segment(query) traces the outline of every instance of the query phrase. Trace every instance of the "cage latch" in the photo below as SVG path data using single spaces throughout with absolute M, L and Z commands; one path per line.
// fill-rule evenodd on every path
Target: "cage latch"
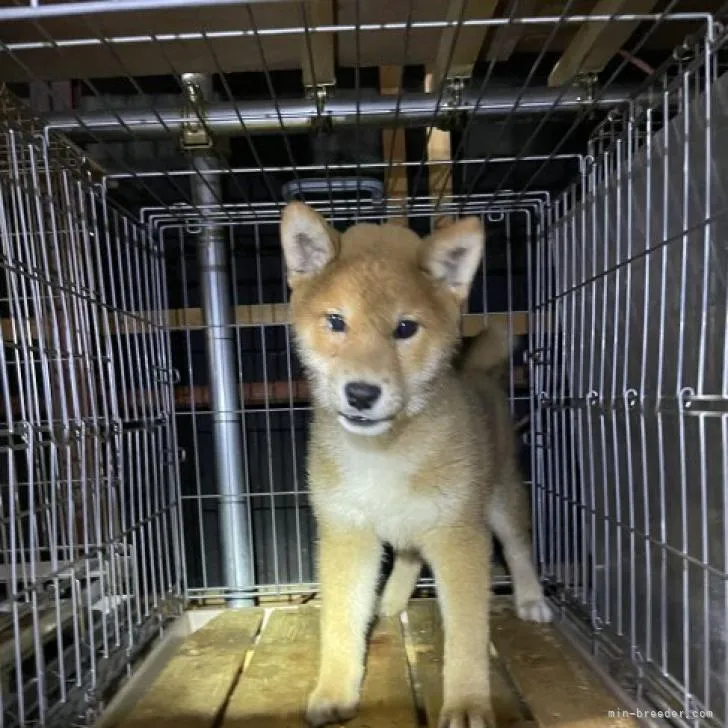
M 212 147 L 212 139 L 205 122 L 205 98 L 200 82 L 200 74 L 192 73 L 184 73 L 182 79 L 185 95 L 185 101 L 182 112 L 183 120 L 181 130 L 181 145 L 184 151 L 191 151 L 203 149 L 208 149 Z

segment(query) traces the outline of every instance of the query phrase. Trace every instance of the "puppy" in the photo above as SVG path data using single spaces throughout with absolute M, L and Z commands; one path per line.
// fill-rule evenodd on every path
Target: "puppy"
M 305 718 L 312 727 L 349 720 L 357 711 L 365 665 L 367 628 L 373 614 L 394 615 L 405 609 L 425 561 L 433 571 L 443 620 L 444 646 L 442 728 L 473 728 L 494 724 L 489 681 L 489 610 L 492 533 L 501 541 L 514 584 L 516 608 L 520 618 L 544 622 L 552 619 L 530 557 L 528 500 L 517 466 L 513 426 L 504 392 L 494 373 L 508 359 L 507 337 L 489 326 L 456 368 L 453 363 L 460 341 L 460 314 L 483 256 L 484 232 L 477 218 L 465 218 L 425 239 L 400 226 L 358 224 L 339 234 L 316 212 L 300 202 L 285 207 L 280 227 L 290 292 L 290 311 L 296 347 L 310 380 L 314 410 L 308 456 L 311 501 L 319 531 L 318 560 L 321 601 L 321 649 L 318 682 L 309 699 Z M 384 542 L 395 548 L 395 564 L 378 606 L 375 599 Z

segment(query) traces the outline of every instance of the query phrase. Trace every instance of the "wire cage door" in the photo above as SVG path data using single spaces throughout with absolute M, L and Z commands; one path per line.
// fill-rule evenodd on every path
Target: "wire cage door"
M 590 646 L 620 683 L 666 711 L 665 716 L 683 723 L 723 724 L 727 719 L 726 652 L 728 561 L 726 530 L 728 519 L 728 380 L 726 211 L 728 170 L 724 139 L 728 126 L 728 74 L 718 75 L 718 55 L 710 32 L 676 57 L 673 67 L 636 102 L 603 122 L 593 135 L 580 179 L 555 200 L 536 254 L 536 395 L 538 399 L 538 528 L 546 532 L 544 572 L 561 593 L 565 614 L 572 617 Z
M 182 577 L 177 520 L 177 454 L 168 335 L 159 313 L 167 308 L 161 249 L 140 227 L 105 201 L 93 168 L 64 138 L 49 135 L 4 92 L 0 98 L 0 297 L 4 342 L 0 352 L 0 587 L 0 725 L 70 725 L 92 720 L 97 706 L 177 608 Z

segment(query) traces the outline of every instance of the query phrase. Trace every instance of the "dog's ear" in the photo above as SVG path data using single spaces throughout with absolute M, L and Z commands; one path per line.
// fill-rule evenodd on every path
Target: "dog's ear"
M 291 202 L 284 210 L 282 214 L 280 228 L 282 246 L 287 269 L 288 284 L 293 288 L 299 281 L 315 276 L 337 257 L 339 250 L 339 234 L 312 208 L 300 202 Z
M 449 289 L 460 303 L 467 299 L 475 275 L 482 260 L 485 238 L 483 226 L 477 217 L 465 217 L 435 232 L 424 240 L 421 252 L 420 265 L 424 272 L 433 279 L 440 282 Z

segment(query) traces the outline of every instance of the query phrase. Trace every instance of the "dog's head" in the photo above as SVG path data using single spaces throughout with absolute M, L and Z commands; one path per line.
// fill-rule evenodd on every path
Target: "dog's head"
M 339 234 L 320 215 L 306 205 L 296 202 L 287 206 L 282 216 L 281 237 L 291 294 L 290 307 L 297 348 L 310 377 L 316 406 L 335 412 L 343 428 L 361 435 L 378 435 L 388 431 L 395 421 L 421 412 L 442 373 L 449 367 L 459 339 L 460 313 L 483 255 L 484 233 L 478 218 L 464 218 L 424 239 L 403 226 L 358 224 Z

